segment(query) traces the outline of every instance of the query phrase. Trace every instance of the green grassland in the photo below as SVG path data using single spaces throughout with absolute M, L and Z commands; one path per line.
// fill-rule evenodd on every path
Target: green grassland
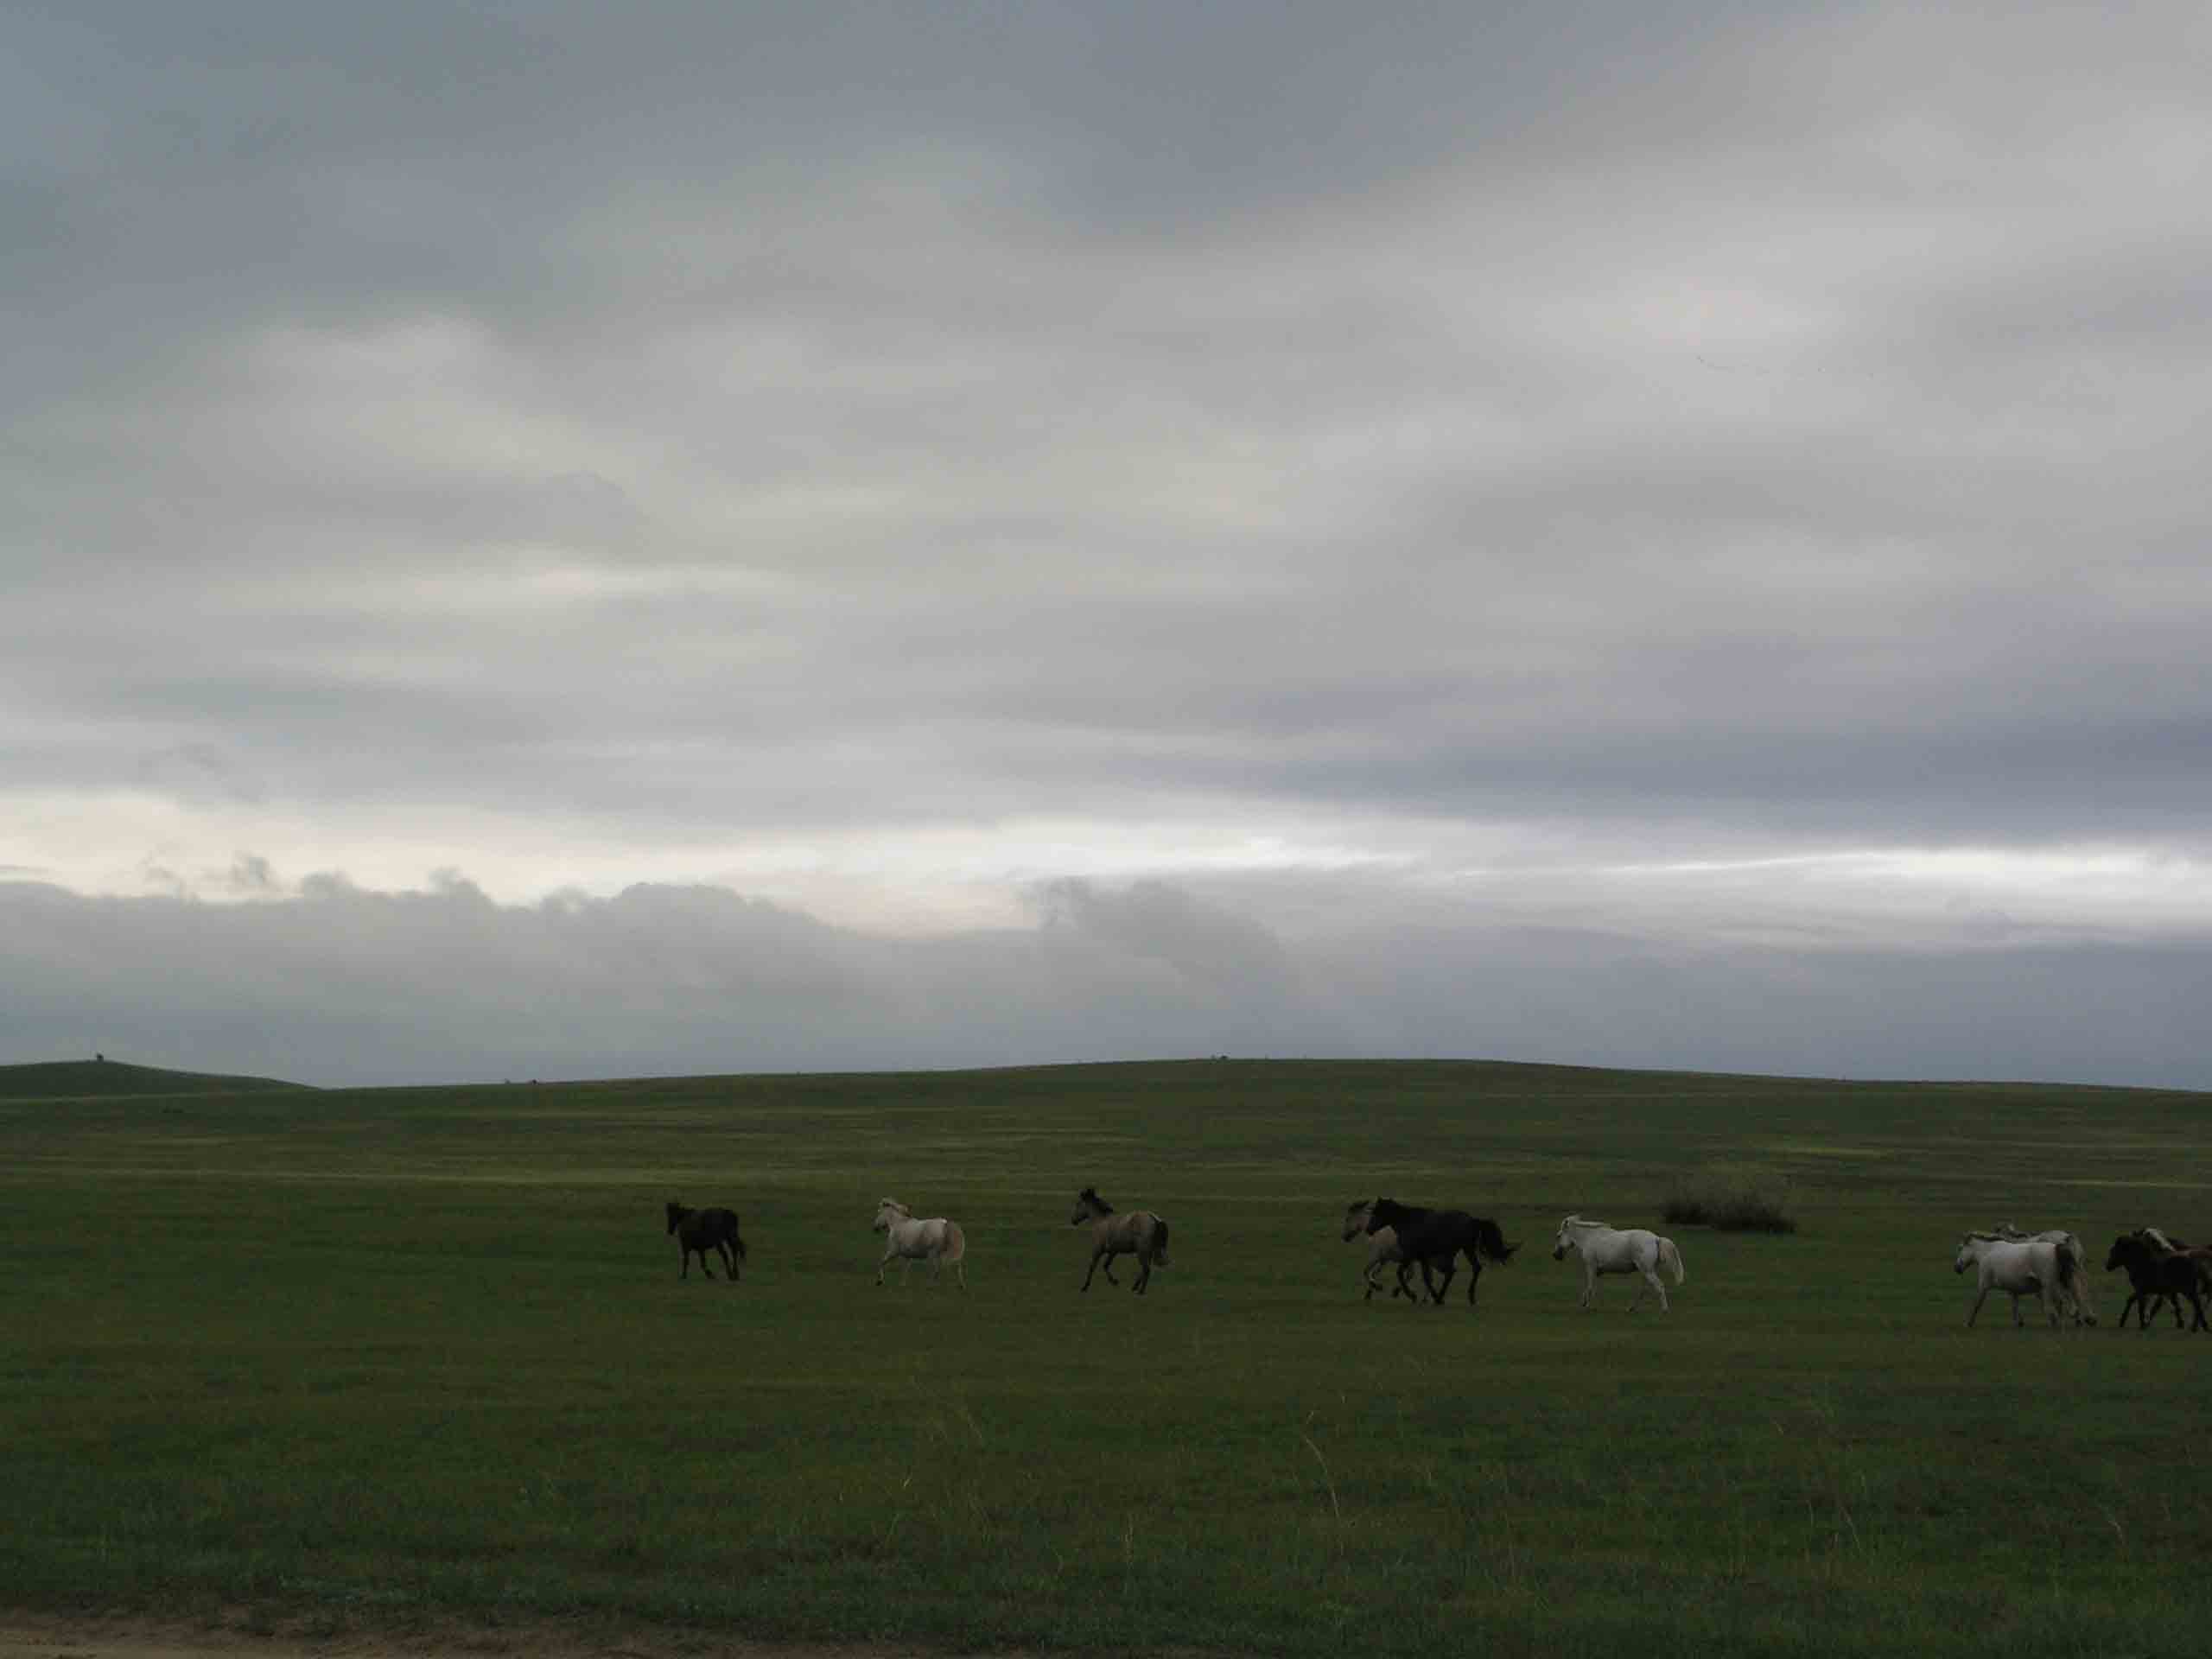
M 92 1097 L 296 1090 L 304 1086 L 274 1079 L 175 1071 L 96 1058 L 89 1061 L 61 1061 L 0 1066 L 0 1098 L 48 1100 Z
M 2123 1227 L 2207 1234 L 2206 1095 L 2075 1088 L 1853 1084 L 1473 1064 L 1200 1062 L 944 1073 L 0 1101 L 0 1602 L 37 1613 L 180 1610 L 352 1632 L 557 1621 L 571 1631 L 894 1642 L 938 1649 L 1531 1654 L 2197 1654 L 2212 1608 L 2212 1337 L 2113 1331 L 2123 1287 L 2096 1274 L 2104 1327 L 2079 1334 L 2013 1331 L 2000 1298 L 1964 1331 L 1971 1287 L 1949 1271 L 1959 1231 L 2006 1220 L 2073 1228 L 2096 1254 Z M 1689 1274 L 1671 1314 L 1626 1313 L 1629 1281 L 1605 1281 L 1595 1313 L 1576 1310 L 1579 1268 L 1548 1251 L 1564 1211 L 1652 1224 L 1669 1189 L 1705 1177 L 1757 1180 L 1800 1224 L 1788 1236 L 1676 1230 Z M 1359 1300 L 1360 1246 L 1337 1237 L 1344 1205 L 1379 1192 L 1496 1215 L 1522 1255 L 1484 1276 L 1478 1310 Z M 1145 1299 L 1079 1284 L 1086 1252 L 1067 1215 L 1083 1183 L 1172 1218 L 1173 1258 Z M 874 1202 L 888 1193 L 965 1224 L 969 1289 L 875 1284 Z M 752 1255 L 742 1285 L 680 1281 L 660 1211 L 668 1198 L 738 1207 Z

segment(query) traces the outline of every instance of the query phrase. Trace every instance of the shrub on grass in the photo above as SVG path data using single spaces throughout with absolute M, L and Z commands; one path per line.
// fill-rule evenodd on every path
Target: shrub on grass
M 1701 1182 L 1680 1184 L 1662 1202 L 1662 1211 L 1665 1222 L 1677 1225 L 1705 1225 L 1718 1230 L 1795 1234 L 1798 1225 L 1785 1210 L 1781 1198 L 1757 1182 L 1709 1179 Z

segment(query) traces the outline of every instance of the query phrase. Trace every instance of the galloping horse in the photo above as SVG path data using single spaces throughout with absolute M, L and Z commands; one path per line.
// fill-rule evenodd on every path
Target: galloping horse
M 2118 1321 L 2123 1330 L 2129 1311 L 2137 1312 L 2139 1329 L 2147 1331 L 2149 1319 L 2158 1301 L 2171 1300 L 2176 1329 L 2183 1328 L 2180 1301 L 2186 1297 L 2195 1313 L 2193 1330 L 2209 1330 L 2201 1294 L 2206 1272 L 2205 1252 L 2190 1250 L 2152 1228 L 2116 1236 L 2107 1256 L 2105 1269 L 2126 1268 L 2131 1283 L 2131 1294 Z
M 901 1260 L 903 1285 L 915 1259 L 930 1262 L 931 1283 L 935 1283 L 947 1262 L 954 1268 L 958 1286 L 964 1290 L 964 1234 L 957 1223 L 941 1217 L 917 1220 L 908 1206 L 891 1198 L 882 1199 L 873 1224 L 873 1230 L 886 1234 L 886 1244 L 875 1282 L 884 1284 L 884 1268 L 893 1258 Z
M 2192 1246 L 2154 1226 L 2146 1226 L 2137 1230 L 2139 1235 L 2158 1250 L 2177 1253 L 2187 1257 L 2196 1264 L 2200 1293 L 2212 1298 L 2212 1248 L 2202 1245 Z M 2178 1317 L 2178 1299 L 2169 1298 L 2174 1303 L 2176 1313 Z
M 2082 1280 L 2082 1259 L 2076 1246 L 2067 1243 L 2049 1241 L 2016 1242 L 1993 1238 L 1985 1234 L 1968 1233 L 1961 1240 L 1955 1262 L 1955 1272 L 1962 1273 L 1970 1264 L 1978 1266 L 1978 1294 L 1967 1322 L 1970 1329 L 1991 1289 L 2004 1289 L 2012 1298 L 2015 1327 L 2024 1325 L 2019 1310 L 2020 1297 L 2031 1293 L 2038 1295 L 2052 1328 L 2059 1326 L 2066 1294 L 2078 1295 Z
M 2008 1223 L 1980 1236 L 2016 1243 L 2047 1243 L 2070 1246 L 2086 1266 L 2089 1255 L 2077 1236 L 2066 1230 L 2054 1229 L 2031 1233 Z M 2089 1298 L 2089 1284 L 2085 1273 L 2080 1279 L 2078 1291 L 2060 1290 L 2062 1312 L 2080 1324 L 2094 1326 L 2098 1321 Z
M 1666 1290 L 1656 1269 L 1663 1265 L 1670 1269 L 1677 1287 L 1684 1281 L 1685 1269 L 1675 1242 L 1646 1230 L 1616 1230 L 1601 1222 L 1587 1221 L 1576 1215 L 1565 1217 L 1555 1236 L 1554 1260 L 1562 1260 L 1569 1248 L 1580 1251 L 1584 1268 L 1584 1287 L 1579 1305 L 1586 1310 L 1593 1306 L 1597 1278 L 1603 1274 L 1639 1273 L 1645 1282 L 1630 1305 L 1630 1313 L 1639 1306 L 1647 1289 L 1658 1291 L 1662 1313 L 1669 1308 Z
M 1408 1287 L 1408 1278 L 1411 1264 L 1400 1245 L 1395 1229 L 1387 1227 L 1371 1234 L 1370 1250 L 1362 1274 L 1365 1293 L 1363 1300 L 1370 1300 L 1381 1286 L 1379 1276 L 1382 1268 L 1390 1264 L 1399 1264 L 1397 1281 L 1390 1292 L 1393 1299 L 1402 1296 L 1418 1304 L 1419 1296 Z M 1366 1234 L 1375 1200 L 1361 1200 L 1347 1207 L 1342 1236 L 1344 1243 Z
M 1377 1198 L 1370 1205 L 1366 1230 L 1372 1237 L 1387 1229 L 1395 1231 L 1403 1259 L 1398 1274 L 1401 1285 L 1407 1283 L 1413 1262 L 1420 1262 L 1423 1281 L 1435 1305 L 1441 1306 L 1457 1270 L 1457 1258 L 1464 1253 L 1471 1270 L 1467 1301 L 1473 1307 L 1484 1259 L 1506 1263 L 1520 1246 L 1506 1242 L 1496 1221 L 1459 1210 L 1439 1210 L 1406 1205 L 1389 1198 Z M 1442 1274 L 1440 1285 L 1432 1272 Z
M 714 1251 L 724 1261 L 727 1279 L 734 1283 L 740 1276 L 738 1263 L 746 1259 L 746 1246 L 739 1233 L 739 1218 L 734 1211 L 721 1207 L 696 1210 L 671 1200 L 665 1206 L 668 1233 L 679 1240 L 680 1278 L 687 1278 L 690 1257 L 696 1253 L 700 1258 L 704 1276 L 713 1278 L 708 1252 Z
M 1085 1293 L 1103 1262 L 1109 1283 L 1119 1287 L 1112 1271 L 1112 1258 L 1118 1254 L 1135 1254 L 1141 1267 L 1133 1288 L 1139 1295 L 1145 1293 L 1154 1266 L 1169 1266 L 1167 1250 L 1170 1227 L 1165 1219 L 1149 1210 L 1119 1214 L 1090 1185 L 1079 1192 L 1070 1225 L 1092 1224 L 1093 1250 L 1082 1289 Z

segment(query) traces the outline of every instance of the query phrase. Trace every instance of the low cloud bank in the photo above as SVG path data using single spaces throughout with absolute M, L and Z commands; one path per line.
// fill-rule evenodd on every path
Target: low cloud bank
M 1216 898 L 1173 883 L 1050 883 L 1033 892 L 1027 925 L 912 939 L 870 936 L 716 887 L 638 886 L 619 894 L 502 906 L 458 876 L 416 892 L 373 892 L 326 874 L 282 897 L 241 904 L 86 897 L 35 883 L 0 884 L 0 1064 L 91 1054 L 328 1085 L 792 1070 L 927 1068 L 1198 1055 L 1455 1056 L 1852 1077 L 1999 1077 L 2212 1088 L 2212 1061 L 2196 1038 L 2212 1017 L 2212 939 L 1916 950 L 1668 943 L 1598 930 L 1499 925 L 1473 918 L 1287 934 Z

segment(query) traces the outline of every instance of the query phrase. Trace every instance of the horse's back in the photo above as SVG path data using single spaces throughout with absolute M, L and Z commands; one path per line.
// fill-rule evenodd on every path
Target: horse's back
M 1986 1281 L 2008 1289 L 2047 1281 L 2056 1283 L 2061 1264 L 2060 1246 L 2050 1242 L 2025 1241 L 1997 1241 L 1987 1245 L 1980 1258 L 1981 1278 Z
M 1586 1257 L 1600 1266 L 1637 1271 L 1658 1263 L 1665 1241 L 1649 1229 L 1605 1229 L 1601 1232 L 1586 1236 L 1580 1245 Z

